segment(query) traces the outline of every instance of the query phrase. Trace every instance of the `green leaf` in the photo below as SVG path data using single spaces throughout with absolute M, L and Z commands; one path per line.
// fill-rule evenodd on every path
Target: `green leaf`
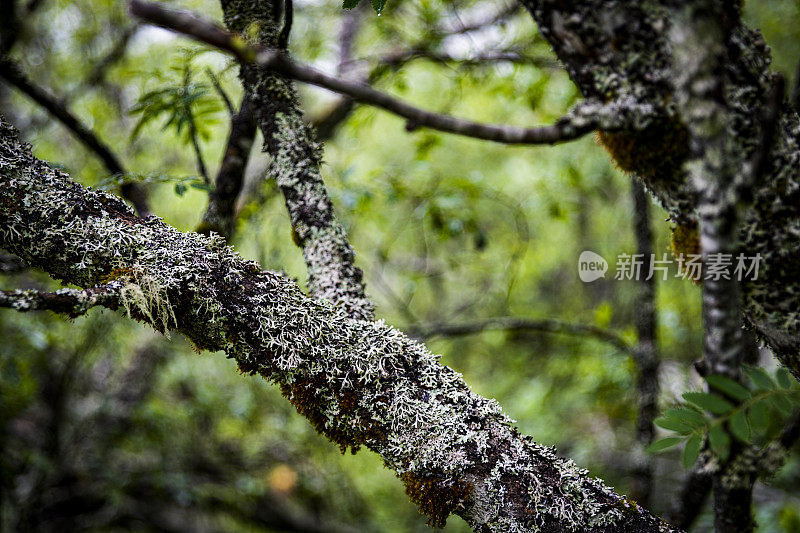
M 780 367 L 777 371 L 777 379 L 778 383 L 781 387 L 785 389 L 791 389 L 796 382 L 790 372 L 784 367 Z
M 696 428 L 702 427 L 707 423 L 707 419 L 698 411 L 689 407 L 680 407 L 678 408 L 671 408 L 666 410 L 664 414 L 667 417 L 675 419 L 686 425 Z
M 745 372 L 754 384 L 757 387 L 763 390 L 772 390 L 776 388 L 776 384 L 769 375 L 769 374 L 762 369 L 757 367 L 750 367 L 745 369 Z
M 711 393 L 699 392 L 688 392 L 683 394 L 684 400 L 693 404 L 714 414 L 721 415 L 727 413 L 734 407 L 731 403 L 717 395 Z
M 683 463 L 686 469 L 691 468 L 696 461 L 700 451 L 702 443 L 702 439 L 701 435 L 695 434 L 687 440 L 683 454 Z
M 736 438 L 745 443 L 749 442 L 751 433 L 748 421 L 744 410 L 739 410 L 729 419 L 729 425 L 731 432 Z
M 683 437 L 666 437 L 656 441 L 649 445 L 646 451 L 649 453 L 659 453 L 678 445 L 684 440 Z
M 214 189 L 211 185 L 204 182 L 192 182 L 189 186 L 195 189 L 210 192 Z
M 730 449 L 730 437 L 721 424 L 716 424 L 711 427 L 709 431 L 709 441 L 712 449 L 717 456 L 723 461 L 727 459 Z
M 754 433 L 761 434 L 767 429 L 770 419 L 770 409 L 765 399 L 751 405 L 748 412 L 751 423 L 751 427 Z
M 775 394 L 771 396 L 770 395 L 769 399 L 771 403 L 779 412 L 785 416 L 791 415 L 792 409 L 792 403 L 782 394 Z
M 371 0 L 373 9 L 374 9 L 376 13 L 380 15 L 385 5 L 386 1 L 387 0 Z
M 665 429 L 673 431 L 682 435 L 687 435 L 693 432 L 693 428 L 690 426 L 685 424 L 680 421 L 670 417 L 660 417 L 654 420 L 654 424 Z
M 706 380 L 712 387 L 734 399 L 741 401 L 748 399 L 751 395 L 751 391 L 739 383 L 731 379 L 721 375 L 711 375 L 706 377 Z
M 361 0 L 344 0 L 343 4 L 343 8 L 346 9 L 351 9 L 355 8 L 359 4 Z

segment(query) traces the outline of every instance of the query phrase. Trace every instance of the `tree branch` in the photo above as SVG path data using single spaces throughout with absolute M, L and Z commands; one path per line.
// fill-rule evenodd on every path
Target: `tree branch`
M 0 185 L 5 195 L 0 207 L 0 245 L 57 278 L 84 287 L 114 275 L 141 296 L 130 300 L 131 312 L 157 327 L 174 327 L 203 349 L 226 351 L 246 374 L 258 374 L 280 386 L 284 394 L 319 431 L 344 449 L 365 446 L 375 451 L 404 481 L 412 501 L 418 502 L 434 524 L 443 524 L 450 512 L 459 514 L 477 531 L 523 530 L 617 532 L 663 532 L 676 531 L 639 506 L 619 496 L 570 461 L 559 458 L 552 450 L 520 435 L 495 402 L 472 393 L 457 373 L 441 364 L 432 353 L 384 323 L 350 319 L 340 308 L 305 297 L 295 283 L 281 275 L 260 270 L 256 263 L 240 259 L 222 240 L 174 230 L 157 218 L 139 219 L 116 197 L 82 188 L 61 172 L 34 158 L 10 125 L 0 119 Z
M 126 173 L 120 161 L 110 148 L 53 96 L 44 89 L 37 86 L 28 80 L 16 64 L 9 59 L 0 60 L 0 76 L 46 110 L 72 133 L 87 148 L 101 160 L 109 173 L 113 175 L 122 175 Z M 121 186 L 122 195 L 131 202 L 139 215 L 144 218 L 151 214 L 147 201 L 146 192 L 139 184 L 129 183 Z
M 658 400 L 659 384 L 658 379 L 659 359 L 657 343 L 656 286 L 656 275 L 648 279 L 643 277 L 636 281 L 635 313 L 636 317 L 637 343 L 634 353 L 638 372 L 637 381 L 637 393 L 639 404 L 639 410 L 636 425 L 636 439 L 640 447 L 636 454 L 637 458 L 632 487 L 632 498 L 643 505 L 649 505 L 653 490 L 653 468 L 651 456 L 644 451 L 655 436 L 655 427 L 653 422 L 658 412 Z M 650 200 L 640 182 L 635 178 L 631 183 L 634 208 L 634 228 L 637 245 L 637 252 L 643 259 L 642 272 L 650 272 L 653 250 L 652 243 L 653 239 L 650 218 Z
M 641 177 L 647 188 L 667 211 L 676 225 L 691 228 L 697 221 L 697 192 L 683 166 L 690 154 L 687 124 L 678 114 L 672 71 L 674 48 L 670 42 L 670 31 L 679 25 L 670 6 L 627 0 L 608 2 L 601 0 L 579 0 L 572 2 L 549 2 L 542 0 L 520 0 L 538 24 L 541 34 L 546 38 L 585 98 L 630 98 L 653 104 L 656 117 L 646 129 L 636 132 L 600 133 L 601 141 L 622 169 Z M 743 209 L 737 252 L 749 257 L 760 254 L 761 262 L 758 277 L 742 283 L 743 309 L 747 320 L 787 367 L 800 379 L 800 316 L 795 312 L 800 291 L 800 264 L 796 255 L 797 233 L 800 227 L 800 147 L 798 116 L 790 106 L 783 104 L 779 109 L 775 142 L 769 153 L 764 178 L 754 185 L 752 204 Z M 749 158 L 757 147 L 758 120 L 771 88 L 769 53 L 761 35 L 734 21 L 726 48 L 728 53 L 718 77 L 724 79 L 732 117 L 729 135 L 738 162 Z
M 197 231 L 204 234 L 208 234 L 212 231 L 222 235 L 228 242 L 232 236 L 236 220 L 236 201 L 241 191 L 244 179 L 245 170 L 256 132 L 256 125 L 253 106 L 249 99 L 245 96 L 242 100 L 239 112 L 232 116 L 231 128 L 225 152 L 216 178 L 214 190 L 209 194 L 209 203 Z
M 120 304 L 120 292 L 122 284 L 113 282 L 107 285 L 81 290 L 65 288 L 52 292 L 44 292 L 33 290 L 0 291 L 0 307 L 11 308 L 20 312 L 47 310 L 68 315 L 73 318 L 84 314 L 90 309 L 97 306 L 101 306 L 116 310 Z
M 607 103 L 596 101 L 581 103 L 553 125 L 529 128 L 479 123 L 421 109 L 365 85 L 338 79 L 296 62 L 277 49 L 249 44 L 239 36 L 225 32 L 213 24 L 187 13 L 168 10 L 158 5 L 136 0 L 130 0 L 131 13 L 145 21 L 183 34 L 232 54 L 245 64 L 253 63 L 292 79 L 314 85 L 348 96 L 353 99 L 388 111 L 407 120 L 406 128 L 410 131 L 422 127 L 465 136 L 508 144 L 554 144 L 576 139 L 596 129 L 611 131 L 644 127 L 649 122 L 652 108 L 629 99 Z
M 534 331 L 587 337 L 591 337 L 611 345 L 624 353 L 633 354 L 634 350 L 630 343 L 619 335 L 609 330 L 590 325 L 565 322 L 553 319 L 529 319 L 513 317 L 500 317 L 450 324 L 439 324 L 417 325 L 407 327 L 406 331 L 413 337 L 425 340 L 437 337 L 455 337 L 474 334 L 492 330 L 517 331 Z

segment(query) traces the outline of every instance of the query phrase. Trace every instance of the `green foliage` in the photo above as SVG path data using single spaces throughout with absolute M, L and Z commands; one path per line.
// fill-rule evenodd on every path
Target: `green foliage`
M 676 407 L 668 409 L 653 423 L 678 435 L 660 438 L 649 446 L 648 451 L 652 453 L 660 453 L 685 442 L 683 461 L 687 469 L 696 461 L 702 447 L 702 442 L 706 437 L 713 453 L 724 461 L 729 455 L 732 437 L 745 444 L 755 444 L 762 445 L 770 441 L 795 409 L 800 407 L 800 387 L 785 368 L 778 368 L 774 378 L 759 367 L 747 367 L 744 372 L 748 379 L 746 386 L 722 375 L 713 375 L 705 377 L 711 392 L 688 392 L 683 394 L 684 402 Z
M 169 183 L 173 185 L 173 190 L 177 196 L 182 196 L 190 188 L 208 192 L 212 190 L 211 186 L 205 182 L 202 178 L 194 176 L 177 176 L 150 174 L 145 175 L 139 174 L 127 174 L 123 176 L 111 176 L 99 182 L 94 189 L 103 190 L 109 190 L 116 189 L 120 186 L 127 183 L 156 184 Z
M 216 116 L 222 108 L 218 97 L 210 84 L 195 79 L 196 71 L 192 62 L 202 51 L 198 49 L 183 49 L 181 54 L 171 64 L 166 75 L 157 70 L 152 75 L 158 79 L 164 81 L 164 85 L 141 95 L 136 103 L 130 110 L 130 114 L 140 116 L 131 134 L 131 139 L 136 139 L 146 125 L 163 117 L 167 118 L 162 125 L 162 131 L 171 130 L 184 142 L 188 143 L 197 138 L 208 139 L 216 122 Z
M 375 12 L 379 15 L 381 14 L 386 3 L 386 0 L 371 0 L 371 4 Z M 343 0 L 343 9 L 352 9 L 356 7 L 360 4 L 361 0 Z

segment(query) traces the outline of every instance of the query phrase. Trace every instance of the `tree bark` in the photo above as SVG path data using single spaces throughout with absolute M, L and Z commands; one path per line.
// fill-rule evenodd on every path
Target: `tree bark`
M 671 77 L 675 59 L 669 40 L 669 32 L 675 22 L 675 12 L 667 2 L 581 0 L 574 2 L 553 2 L 542 0 L 521 0 L 585 97 L 606 100 L 628 97 L 655 106 L 658 119 L 644 132 L 600 133 L 601 140 L 622 169 L 638 175 L 679 226 L 691 229 L 697 222 L 697 194 L 682 166 L 690 154 L 686 125 L 675 107 L 676 96 Z M 739 251 L 747 256 L 761 255 L 762 261 L 757 280 L 741 283 L 745 319 L 793 373 L 800 378 L 800 180 L 800 122 L 796 109 L 784 102 L 780 109 L 776 138 L 767 160 L 763 179 L 754 184 L 752 205 L 743 213 L 743 221 L 738 231 Z M 727 130 L 739 159 L 731 164 L 743 163 L 759 149 L 760 125 L 757 119 L 767 100 L 772 83 L 768 50 L 760 34 L 745 27 L 738 19 L 738 4 L 733 3 L 726 13 L 731 27 L 721 70 L 732 117 Z
M 345 309 L 306 297 L 292 281 L 237 256 L 221 239 L 176 231 L 157 218 L 139 219 L 115 196 L 82 188 L 63 173 L 34 158 L 7 121 L 0 121 L 0 245 L 57 278 L 86 288 L 114 281 L 122 284 L 120 307 L 158 329 L 177 329 L 201 349 L 220 350 L 236 360 L 241 371 L 273 381 L 315 428 L 345 450 L 367 446 L 403 479 L 410 497 L 439 526 L 453 512 L 464 518 L 474 529 L 482 531 L 576 531 L 613 532 L 677 531 L 639 506 L 617 494 L 570 461 L 558 457 L 553 450 L 519 434 L 495 402 L 472 393 L 458 373 L 438 362 L 437 356 L 384 323 L 349 318 Z

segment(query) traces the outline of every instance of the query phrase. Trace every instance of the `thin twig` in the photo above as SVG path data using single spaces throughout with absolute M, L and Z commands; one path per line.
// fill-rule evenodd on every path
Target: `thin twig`
M 277 47 L 282 50 L 287 50 L 289 39 L 293 21 L 293 4 L 292 0 L 284 0 L 284 23 L 277 39 Z
M 514 317 L 500 317 L 496 318 L 481 319 L 459 323 L 418 325 L 407 327 L 406 331 L 412 336 L 423 340 L 435 337 L 454 337 L 474 334 L 492 330 L 517 331 L 531 331 L 591 337 L 611 345 L 623 352 L 630 354 L 634 352 L 634 347 L 621 336 L 609 330 L 590 325 L 566 322 L 553 319 L 530 319 Z
M 237 113 L 227 93 L 222 86 L 220 80 L 216 75 L 210 68 L 206 68 L 206 73 L 211 81 L 214 88 L 223 101 L 225 105 L 228 110 L 230 116 L 232 117 Z
M 356 100 L 386 110 L 407 120 L 406 128 L 410 131 L 423 127 L 485 140 L 508 144 L 553 144 L 576 139 L 596 129 L 615 130 L 633 127 L 631 121 L 638 122 L 649 119 L 652 107 L 634 102 L 613 102 L 609 104 L 587 103 L 579 106 L 552 125 L 530 128 L 477 123 L 443 114 L 423 110 L 363 84 L 350 82 L 325 74 L 313 68 L 296 62 L 281 51 L 250 44 L 243 39 L 189 13 L 165 9 L 161 5 L 135 0 L 131 0 L 130 9 L 132 14 L 148 22 L 183 34 L 231 53 L 242 62 L 253 63 L 293 79 L 346 95 Z

